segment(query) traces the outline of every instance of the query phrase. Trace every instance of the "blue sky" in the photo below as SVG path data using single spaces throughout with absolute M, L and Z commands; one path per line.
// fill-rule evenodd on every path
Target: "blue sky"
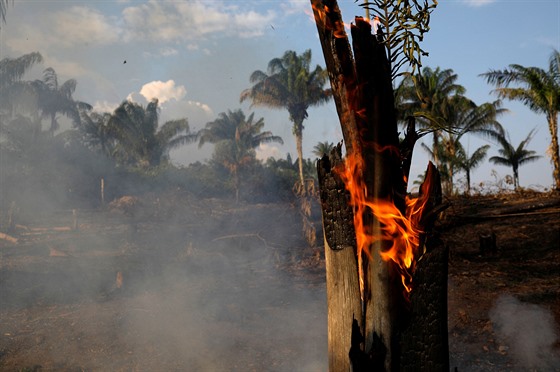
M 33 51 L 41 52 L 46 62 L 30 73 L 29 78 L 38 78 L 45 67 L 54 67 L 61 81 L 71 78 L 79 80 L 75 98 L 91 103 L 99 110 L 111 110 L 128 97 L 142 103 L 153 96 L 160 97 L 162 120 L 187 117 L 192 129 L 199 129 L 223 112 L 240 108 L 264 118 L 267 129 L 284 138 L 284 146 L 270 145 L 259 150 L 260 157 L 296 154 L 287 112 L 264 109 L 250 109 L 248 103 L 239 104 L 239 92 L 250 86 L 249 75 L 256 69 L 265 70 L 269 60 L 280 56 L 287 50 L 312 50 L 314 62 L 325 66 L 308 0 L 277 1 L 273 0 L 109 1 L 82 1 L 16 0 L 8 9 L 7 22 L 0 29 L 0 58 L 15 57 Z M 560 2 L 556 0 L 441 0 L 431 19 L 431 30 L 426 36 L 422 47 L 431 54 L 422 61 L 425 66 L 453 69 L 459 75 L 459 83 L 467 88 L 467 96 L 479 103 L 495 100 L 488 85 L 478 75 L 489 70 L 504 68 L 513 63 L 546 68 L 551 51 L 560 48 Z M 551 187 L 552 166 L 545 154 L 550 138 L 544 115 L 536 115 L 520 104 L 505 101 L 504 106 L 511 111 L 500 119 L 516 145 L 534 128 L 538 130 L 529 147 L 543 156 L 542 160 L 520 168 L 521 185 Z M 310 158 L 312 147 L 319 141 L 337 142 L 342 138 L 335 109 L 332 104 L 310 110 L 304 134 L 304 150 Z M 210 158 L 212 148 L 208 144 L 200 150 L 195 144 L 172 152 L 173 161 L 178 164 Z M 500 178 L 511 172 L 508 168 L 486 164 L 473 173 L 474 182 L 493 181 L 492 170 L 496 170 Z M 338 0 L 344 18 L 349 24 L 355 15 L 365 14 L 357 1 Z M 418 145 L 411 176 L 422 173 L 429 158 Z M 467 137 L 463 143 L 473 151 L 485 142 L 475 137 Z M 496 155 L 496 150 L 492 149 L 489 156 Z

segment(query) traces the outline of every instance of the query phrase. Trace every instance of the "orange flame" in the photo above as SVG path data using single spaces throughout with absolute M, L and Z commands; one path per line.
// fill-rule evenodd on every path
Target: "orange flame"
M 337 171 L 350 194 L 350 203 L 353 208 L 354 216 L 354 225 L 356 233 L 357 250 L 361 297 L 364 299 L 364 288 L 362 252 L 372 259 L 370 247 L 377 241 L 385 241 L 390 248 L 381 251 L 381 258 L 386 261 L 391 261 L 395 263 L 401 278 L 407 298 L 412 289 L 412 274 L 416 260 L 425 252 L 418 252 L 421 241 L 420 219 L 424 208 L 428 200 L 426 193 L 417 198 L 406 197 L 406 210 L 404 216 L 391 200 L 373 198 L 367 195 L 367 189 L 363 177 L 364 161 L 362 157 L 353 153 L 346 158 L 343 168 Z M 364 218 L 369 213 L 373 214 L 380 224 L 381 228 L 379 233 L 374 233 L 372 225 L 368 226 Z
M 326 5 L 323 5 L 323 8 L 322 8 L 312 3 L 312 7 L 314 10 L 316 24 L 324 24 L 325 28 L 333 32 L 333 35 L 337 38 L 347 38 L 346 29 L 350 29 L 350 25 L 340 20 L 336 20 L 333 22 L 327 17 L 327 13 L 331 12 L 330 8 Z

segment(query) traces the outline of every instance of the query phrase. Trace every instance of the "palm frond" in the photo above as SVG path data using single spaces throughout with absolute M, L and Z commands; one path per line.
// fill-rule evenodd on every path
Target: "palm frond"
M 406 61 L 412 68 L 413 72 L 422 66 L 421 61 L 421 56 L 426 56 L 429 54 L 420 47 L 420 43 L 423 39 L 425 33 L 429 31 L 430 14 L 437 7 L 437 0 L 428 1 L 428 0 L 419 1 L 415 0 L 408 1 L 394 0 L 375 0 L 360 5 L 363 7 L 372 10 L 380 20 L 381 26 L 381 34 L 378 29 L 378 38 L 384 42 L 388 53 L 388 58 L 391 64 L 392 77 L 394 78 L 403 74 L 400 69 Z
M 511 162 L 506 158 L 497 156 L 494 156 L 489 158 L 489 161 L 493 163 L 498 165 L 511 166 Z
M 0 90 L 15 82 L 20 80 L 27 71 L 34 65 L 43 62 L 43 58 L 41 54 L 37 52 L 32 52 L 14 59 L 10 58 L 5 58 L 0 61 Z M 1 1 L 7 1 L 5 0 L 0 0 Z

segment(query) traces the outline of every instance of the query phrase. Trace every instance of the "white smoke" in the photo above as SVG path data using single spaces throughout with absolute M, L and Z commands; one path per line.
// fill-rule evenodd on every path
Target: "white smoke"
M 510 295 L 502 295 L 497 300 L 489 315 L 497 335 L 501 342 L 506 343 L 510 350 L 509 354 L 523 367 L 541 370 L 554 370 L 560 366 L 560 355 L 554 349 L 554 345 L 558 339 L 558 329 L 551 312 L 544 308 L 536 305 L 522 302 Z

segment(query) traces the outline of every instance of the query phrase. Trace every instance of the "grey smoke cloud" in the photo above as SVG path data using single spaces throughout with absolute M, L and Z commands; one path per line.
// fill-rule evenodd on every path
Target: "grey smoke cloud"
M 556 370 L 560 364 L 560 355 L 553 348 L 555 343 L 558 339 L 558 327 L 551 312 L 544 308 L 533 304 L 522 302 L 510 294 L 499 297 L 490 312 L 490 317 L 499 340 L 509 347 L 509 354 L 523 367 L 541 370 Z

